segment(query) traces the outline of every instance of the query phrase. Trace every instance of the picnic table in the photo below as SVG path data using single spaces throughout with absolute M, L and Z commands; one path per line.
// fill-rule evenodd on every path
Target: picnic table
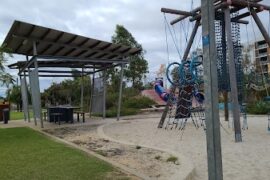
M 59 120 L 59 124 L 61 121 L 65 121 L 67 123 L 72 123 L 74 122 L 73 115 L 74 109 L 81 109 L 78 107 L 76 107 L 68 105 L 61 105 L 57 106 L 51 106 L 47 108 L 47 113 L 48 121 L 50 122 L 54 122 L 56 118 L 58 122 Z M 59 117 L 54 117 L 57 115 Z

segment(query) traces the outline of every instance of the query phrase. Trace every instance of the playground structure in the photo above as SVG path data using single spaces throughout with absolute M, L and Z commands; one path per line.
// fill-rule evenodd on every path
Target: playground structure
M 246 25 L 250 22 L 242 19 L 249 16 L 253 18 L 269 47 L 270 45 L 270 39 L 268 34 L 257 14 L 265 10 L 269 11 L 270 7 L 259 3 L 261 0 L 252 0 L 247 1 L 241 0 L 214 0 L 214 5 L 215 15 L 214 24 L 216 44 L 216 63 L 217 67 L 218 89 L 225 96 L 225 119 L 229 118 L 228 109 L 228 92 L 230 92 L 232 103 L 232 110 L 235 135 L 235 141 L 238 142 L 242 141 L 240 118 L 240 113 L 243 113 L 243 124 L 242 129 L 248 129 L 245 108 L 245 104 L 243 101 L 243 87 L 242 48 L 240 38 L 240 24 L 244 24 Z M 165 13 L 179 15 L 181 16 L 170 22 L 171 26 L 188 18 L 190 22 L 195 22 L 195 24 L 189 38 L 182 58 L 180 62 L 175 62 L 170 64 L 167 69 L 167 76 L 169 81 L 172 85 L 171 92 L 171 97 L 174 97 L 178 90 L 179 95 L 176 99 L 177 103 L 174 103 L 169 99 L 158 126 L 161 129 L 168 118 L 167 124 L 176 124 L 181 119 L 186 119 L 191 117 L 192 105 L 191 100 L 199 89 L 198 87 L 198 83 L 195 83 L 196 75 L 198 69 L 192 67 L 194 56 L 190 58 L 189 56 L 194 39 L 199 28 L 202 23 L 202 7 L 197 7 L 189 12 L 187 11 L 177 10 L 165 8 L 161 9 L 165 18 Z M 173 81 L 170 77 L 170 66 L 178 66 L 178 79 Z M 175 112 L 173 115 L 174 120 L 170 121 L 173 104 L 177 104 Z M 203 45 L 208 43 L 207 37 L 202 37 L 202 43 Z M 263 87 L 267 92 L 267 86 L 263 76 Z M 205 118 L 201 116 L 200 118 L 202 122 Z M 203 83 L 202 78 L 200 78 L 200 84 Z
M 169 93 L 162 91 L 161 85 L 160 81 L 156 82 L 155 87 L 156 92 L 158 93 L 163 100 L 169 103 L 169 112 L 168 119 L 166 124 L 165 129 L 174 127 L 183 130 L 189 117 L 191 118 L 193 123 L 196 128 L 199 128 L 199 126 L 203 126 L 205 129 L 203 108 L 204 96 L 200 91 L 203 81 L 202 70 L 202 56 L 195 56 L 190 60 L 188 60 L 180 64 L 176 62 L 171 63 L 167 68 L 167 78 L 170 83 L 175 87 L 174 92 Z M 172 69 L 172 71 L 169 70 Z

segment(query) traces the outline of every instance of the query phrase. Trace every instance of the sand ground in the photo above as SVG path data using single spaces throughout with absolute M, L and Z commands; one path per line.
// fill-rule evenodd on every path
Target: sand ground
M 189 120 L 185 131 L 173 130 L 157 129 L 159 118 L 147 118 L 145 119 L 140 119 L 128 120 L 128 124 L 124 120 L 119 123 L 114 123 L 104 126 L 104 133 L 112 138 L 137 144 L 148 145 L 164 149 L 168 149 L 182 154 L 191 160 L 195 167 L 195 179 L 202 180 L 207 178 L 207 167 L 206 142 L 205 131 L 201 128 L 197 130 Z M 225 130 L 221 128 L 223 168 L 224 179 L 237 180 L 266 180 L 270 178 L 270 133 L 267 132 L 267 116 L 249 116 L 248 121 L 249 129 L 242 132 L 243 138 L 243 142 L 239 143 L 235 143 L 234 138 L 234 134 L 231 128 L 228 128 L 228 124 L 221 116 L 221 121 Z M 182 138 L 180 137 L 183 132 Z

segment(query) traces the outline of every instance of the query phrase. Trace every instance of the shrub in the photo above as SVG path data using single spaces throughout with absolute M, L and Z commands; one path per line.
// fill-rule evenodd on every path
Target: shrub
M 124 97 L 125 95 L 129 97 L 133 97 L 139 95 L 140 93 L 140 91 L 134 88 L 130 87 L 126 88 L 123 90 Z
M 178 158 L 174 156 L 170 156 L 167 160 L 167 162 L 174 162 L 172 163 L 177 164 Z
M 118 100 L 118 93 L 108 93 L 106 97 L 106 108 L 109 109 L 113 107 L 117 106 Z
M 247 113 L 254 114 L 267 114 L 269 110 L 270 104 L 269 102 L 262 101 L 258 101 L 258 102 L 248 104 L 247 107 Z
M 143 96 L 139 96 L 141 97 L 136 97 L 130 98 L 124 101 L 123 106 L 127 108 L 134 108 L 139 109 L 151 107 L 151 105 L 154 105 L 155 103 L 155 102 L 147 97 Z

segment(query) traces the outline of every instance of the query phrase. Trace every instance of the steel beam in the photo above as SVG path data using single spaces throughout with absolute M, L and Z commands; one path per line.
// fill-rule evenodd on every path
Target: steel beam
M 76 76 L 72 75 L 63 75 L 65 74 L 61 75 L 57 74 L 58 75 L 50 74 L 39 74 L 38 77 L 81 77 L 81 75 L 74 75 Z M 29 74 L 26 74 L 26 76 L 29 76 Z
M 229 71 L 230 83 L 231 91 L 230 96 L 231 94 L 232 107 L 232 111 L 234 124 L 235 138 L 235 142 L 242 142 L 241 128 L 240 121 L 240 109 L 238 99 L 238 93 L 237 86 L 236 71 L 234 57 L 233 44 L 231 32 L 231 24 L 230 9 L 228 8 L 227 7 L 224 11 L 225 24 L 225 28 L 227 40 L 227 48 L 229 63 Z
M 72 58 L 61 56 L 52 56 L 38 55 L 37 58 L 40 59 L 44 59 L 55 60 L 53 61 L 57 60 L 59 63 L 62 59 L 62 61 L 67 61 L 84 62 L 89 62 L 106 63 L 113 63 L 124 62 L 128 62 L 128 60 L 126 59 L 103 59 L 87 58 L 75 58 L 77 57 Z
M 216 55 L 215 32 L 215 28 L 214 24 L 215 16 L 215 12 L 213 3 L 213 0 L 201 0 L 202 8 L 202 26 L 203 58 L 204 74 L 205 100 L 205 110 L 206 130 L 207 148 L 208 170 L 208 180 L 223 180 L 222 161 L 220 131 L 220 125 L 218 105 L 218 91 L 217 68 Z
M 25 69 L 30 67 L 34 62 L 34 58 L 32 57 L 31 59 L 26 61 L 24 66 L 21 68 L 20 69 L 18 75 L 21 75 L 24 70 L 25 72 Z M 28 56 L 27 55 L 27 57 L 28 57 Z
M 82 72 L 81 71 L 77 71 L 71 72 L 73 71 L 67 71 L 53 70 L 40 70 L 37 72 L 42 73 L 57 73 L 55 74 L 62 73 L 77 74 L 82 74 Z M 84 70 L 83 74 L 86 75 L 87 73 L 91 73 L 92 72 L 87 72 L 89 71 L 85 72 Z M 28 72 L 28 70 L 24 71 L 27 72 Z

